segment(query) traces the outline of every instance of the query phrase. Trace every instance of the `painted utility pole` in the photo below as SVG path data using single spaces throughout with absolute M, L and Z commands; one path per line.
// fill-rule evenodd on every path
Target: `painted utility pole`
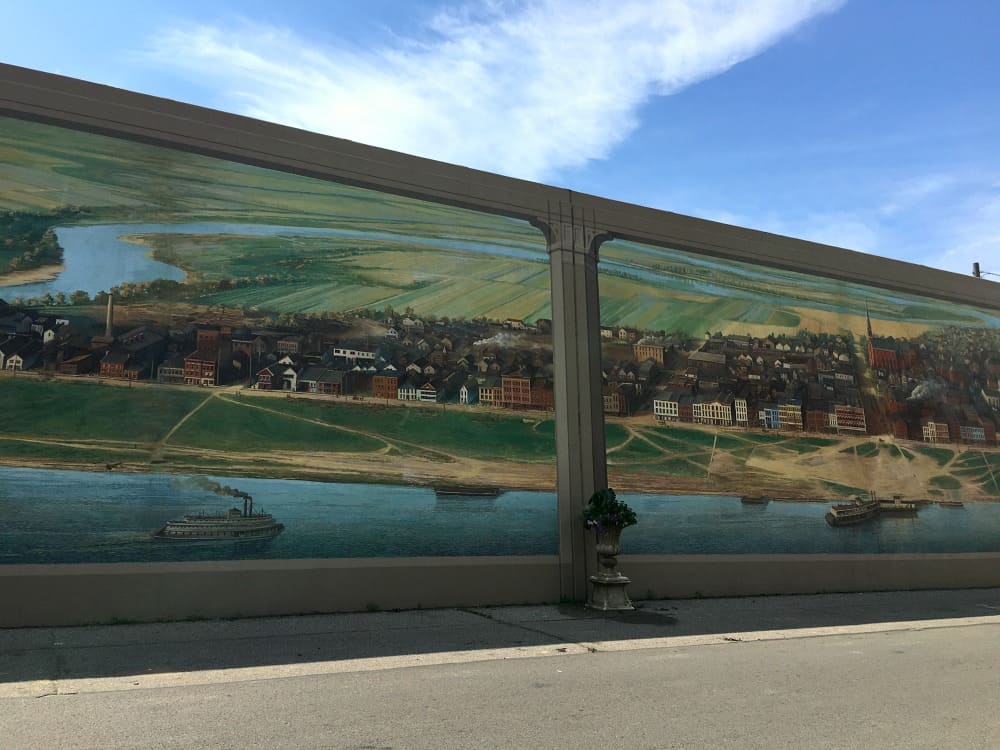
M 550 260 L 552 309 L 552 332 L 555 384 L 558 520 L 559 538 L 560 591 L 562 599 L 583 602 L 587 597 L 588 576 L 595 566 L 593 542 L 583 526 L 582 515 L 584 507 L 594 491 L 607 486 L 603 406 L 597 262 L 599 246 L 611 236 L 597 229 L 593 220 L 587 222 L 580 209 L 560 204 L 548 215 L 533 222 L 545 234 Z

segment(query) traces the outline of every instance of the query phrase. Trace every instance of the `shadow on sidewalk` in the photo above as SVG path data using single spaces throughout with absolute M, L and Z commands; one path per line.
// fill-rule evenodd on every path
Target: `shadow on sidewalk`
M 300 664 L 461 651 L 476 652 L 546 646 L 557 648 L 580 644 L 600 650 L 600 642 L 657 638 L 930 620 L 1000 615 L 1000 589 L 904 592 L 656 601 L 642 602 L 634 613 L 604 614 L 576 605 L 507 607 L 379 612 L 213 621 L 0 630 L 0 683 L 40 680 L 56 680 Z

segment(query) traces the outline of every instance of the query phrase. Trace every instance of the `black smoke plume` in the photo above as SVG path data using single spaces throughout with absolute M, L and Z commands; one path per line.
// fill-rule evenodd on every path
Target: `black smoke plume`
M 216 494 L 216 495 L 233 497 L 252 501 L 252 496 L 235 488 L 205 479 L 200 479 L 197 484 L 203 488 Z

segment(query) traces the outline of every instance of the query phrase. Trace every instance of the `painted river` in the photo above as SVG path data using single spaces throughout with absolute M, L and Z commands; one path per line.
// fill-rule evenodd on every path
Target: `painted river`
M 150 536 L 168 520 L 190 513 L 224 511 L 238 503 L 204 489 L 205 478 L 162 474 L 101 473 L 0 467 L 0 564 L 478 555 L 533 555 L 557 553 L 556 497 L 550 492 L 508 491 L 495 498 L 439 498 L 428 488 L 223 477 L 207 477 L 254 495 L 256 508 L 270 513 L 287 528 L 274 540 L 250 542 L 161 542 Z M 651 554 L 974 552 L 1000 551 L 1000 503 L 967 504 L 964 508 L 925 507 L 916 518 L 886 518 L 859 527 L 832 529 L 824 521 L 827 503 L 772 502 L 763 506 L 743 505 L 738 498 L 721 496 L 622 495 L 637 511 L 641 523 L 627 530 L 623 539 L 627 553 Z

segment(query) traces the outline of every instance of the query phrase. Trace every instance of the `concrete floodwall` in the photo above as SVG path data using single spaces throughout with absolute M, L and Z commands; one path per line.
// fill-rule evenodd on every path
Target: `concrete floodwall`
M 540 603 L 559 601 L 558 559 L 554 556 L 525 557 L 417 558 L 126 564 L 39 565 L 0 566 L 0 627 L 50 626 L 137 621 L 141 622 L 217 618 L 272 616 L 294 614 Z
M 37 565 L 0 567 L 0 627 L 60 626 L 122 622 L 139 622 L 425 608 L 555 603 L 560 600 L 557 556 L 522 557 L 357 559 L 150 564 Z M 625 555 L 620 558 L 622 571 L 631 578 L 630 595 L 636 600 L 650 599 L 988 587 L 1000 587 L 1000 554 L 861 555 Z
M 903 590 L 1000 587 L 1000 553 L 966 553 L 962 554 L 724 555 L 684 555 L 672 556 L 636 555 L 620 557 L 622 570 L 632 581 L 630 589 L 634 598 L 679 598 Z
M 123 224 L 155 223 L 132 236 L 132 249 L 201 270 L 200 290 L 179 275 L 27 291 L 0 272 L 0 297 L 14 303 L 3 313 L 24 329 L 11 351 L 24 372 L 0 382 L 0 493 L 16 511 L 4 518 L 7 548 L 0 548 L 0 627 L 581 600 L 594 567 L 593 543 L 579 522 L 585 500 L 608 481 L 641 507 L 639 532 L 626 535 L 622 570 L 632 577 L 634 598 L 778 594 L 779 593 L 1000 586 L 997 419 L 1000 284 L 412 157 L 219 112 L 0 64 L 0 134 L 35 169 L 34 186 L 14 159 L 0 167 L 18 170 L 0 209 L 28 211 L 40 229 L 95 230 L 106 224 L 102 249 L 133 232 Z M 150 533 L 173 517 L 200 512 L 212 500 L 198 476 L 211 475 L 214 494 L 242 498 L 249 491 L 286 526 L 281 542 L 309 531 L 311 547 L 267 559 L 217 559 L 180 550 L 173 559 L 155 549 Z M 937 529 L 963 532 L 900 546 L 903 536 L 829 531 L 842 546 L 791 544 L 777 520 L 806 530 L 824 529 L 822 506 L 875 488 L 882 497 L 929 498 L 908 530 L 937 515 Z M 335 362 L 283 390 L 284 371 L 263 372 L 260 355 L 353 351 L 390 339 L 409 351 L 397 371 L 415 366 L 412 399 L 401 404 L 375 386 L 348 386 Z M 751 380 L 756 368 L 826 349 L 824 369 L 804 360 L 783 364 L 805 376 L 784 380 L 810 386 L 832 385 L 828 405 L 808 410 L 794 402 L 755 408 L 740 424 L 705 413 L 680 417 L 679 405 L 723 406 L 737 357 Z M 101 388 L 96 353 L 172 302 L 198 335 L 153 320 L 163 346 L 147 350 L 162 368 L 156 383 L 143 368 L 107 375 L 122 388 Z M 35 366 L 29 355 L 40 352 L 45 322 L 30 343 L 25 316 L 90 319 L 103 334 L 66 342 L 65 359 Z M 644 361 L 674 372 L 660 375 L 649 391 L 683 391 L 633 412 L 627 390 L 602 395 L 602 370 L 639 378 Z M 428 378 L 464 358 L 469 375 L 493 373 L 478 404 Z M 326 308 L 273 303 L 281 289 L 341 279 Z M 245 228 L 225 231 L 202 224 L 183 226 L 203 213 L 232 220 L 233 191 L 244 190 Z M 909 409 L 914 383 L 930 372 L 952 396 Z M 704 526 L 692 531 L 687 507 L 671 518 L 653 492 L 699 506 Z M 120 194 L 114 183 L 125 171 L 136 184 L 153 186 L 146 199 L 133 185 L 123 206 L 93 197 Z M 740 494 L 812 502 L 810 524 L 799 524 L 801 503 L 740 505 Z M 163 216 L 161 193 L 193 201 L 189 212 Z M 35 157 L 61 145 L 74 170 Z M 449 500 L 455 488 L 475 481 L 480 499 Z M 429 518 L 426 530 L 399 513 L 402 507 Z M 204 382 L 175 383 L 189 364 Z M 283 507 L 278 479 L 298 484 Z M 697 310 L 725 310 L 729 318 L 706 320 Z M 342 212 L 337 206 L 373 206 L 373 214 Z M 790 407 L 795 431 L 777 432 Z M 358 499 L 369 498 L 369 517 L 360 518 Z M 233 261 L 260 250 L 248 269 Z M 90 364 L 68 346 L 87 345 Z M 87 205 L 110 206 L 107 213 L 87 214 Z M 112 264 L 83 257 L 88 270 Z M 385 272 L 377 285 L 360 271 Z M 350 515 L 351 532 L 331 522 Z M 296 228 L 295 243 L 274 238 Z

